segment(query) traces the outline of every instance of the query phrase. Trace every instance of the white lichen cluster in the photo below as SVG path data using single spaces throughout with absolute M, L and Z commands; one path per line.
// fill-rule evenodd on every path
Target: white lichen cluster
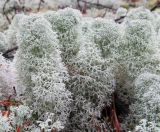
M 16 64 L 18 76 L 19 88 L 20 90 L 24 85 L 24 96 L 26 100 L 26 104 L 33 110 L 33 114 L 35 114 L 35 120 L 44 120 L 45 115 L 47 112 L 56 114 L 52 119 L 53 123 L 60 119 L 62 124 L 65 124 L 67 118 L 70 111 L 71 93 L 65 89 L 64 81 L 68 80 L 68 74 L 66 69 L 63 64 L 60 56 L 60 52 L 58 46 L 58 42 L 56 33 L 52 31 L 52 27 L 45 19 L 40 16 L 36 15 L 31 15 L 21 20 L 19 30 L 17 36 L 18 41 L 19 49 L 16 56 Z
M 160 130 L 160 128 L 156 126 L 157 125 L 153 122 L 149 122 L 145 119 L 141 119 L 139 125 L 136 126 L 135 131 L 136 132 L 140 132 L 138 131 L 145 132 L 150 132 L 154 131 L 155 132 L 159 132 Z
M 159 73 L 160 69 L 159 68 L 160 64 L 159 53 L 159 41 L 157 35 L 156 27 L 155 23 L 154 23 L 157 18 L 155 18 L 153 14 L 148 10 L 141 7 L 142 8 L 135 9 L 127 14 L 127 16 L 124 22 L 125 28 L 124 26 L 124 30 L 123 41 L 121 41 L 119 49 L 120 55 L 119 60 L 120 64 L 124 66 L 124 68 L 126 71 L 129 79 L 131 83 L 130 84 L 132 90 L 129 92 L 133 91 L 132 97 L 129 97 L 130 103 L 131 103 L 130 107 L 130 111 L 128 124 L 133 125 L 138 124 L 140 120 L 145 119 L 148 123 L 152 124 L 156 125 L 151 130 L 149 125 L 144 126 L 147 127 L 142 131 L 158 131 L 159 125 L 158 127 L 159 121 L 159 108 L 160 106 L 158 100 L 159 102 L 159 77 L 160 77 Z
M 137 20 L 135 19 L 143 20 L 141 19 L 153 21 L 155 19 L 154 16 L 151 11 L 147 9 L 144 7 L 140 7 L 133 9 L 128 12 L 127 14 L 127 18 L 125 19 L 130 20 Z
M 66 80 L 66 88 L 72 93 L 73 97 L 72 109 L 67 127 L 63 130 L 85 131 L 87 129 L 93 129 L 93 121 L 98 123 L 97 117 L 101 118 L 101 111 L 106 105 L 110 105 L 111 101 L 111 95 L 115 90 L 119 99 L 130 105 L 130 112 L 127 114 L 130 119 L 127 123 L 134 126 L 138 125 L 139 121 L 145 118 L 149 122 L 158 123 L 159 119 L 154 119 L 160 113 L 156 111 L 159 107 L 157 102 L 159 97 L 156 93 L 158 89 L 158 79 L 155 80 L 151 79 L 159 76 L 159 49 L 158 42 L 157 32 L 153 23 L 156 19 L 152 13 L 143 8 L 139 8 L 136 10 L 130 11 L 122 24 L 116 24 L 113 20 L 95 19 L 82 19 L 80 13 L 72 9 L 67 8 L 67 9 L 56 12 L 50 12 L 44 13 L 43 17 L 52 25 L 52 30 L 57 33 L 59 46 L 61 53 L 62 60 L 64 63 L 70 75 L 69 80 Z M 36 80 L 41 79 L 41 72 L 39 75 L 34 64 L 29 71 L 33 73 L 32 77 L 25 72 L 24 84 L 22 85 L 31 84 L 30 86 L 35 87 L 36 83 L 31 82 L 40 82 Z M 33 64 L 36 56 L 40 58 L 43 56 L 42 51 L 38 48 L 32 52 L 34 59 L 30 56 L 27 64 Z M 26 44 L 23 52 L 30 46 Z M 34 18 L 34 22 L 40 20 L 40 18 Z M 35 36 L 33 34 L 29 37 L 33 44 L 33 40 L 31 36 Z M 140 84 L 140 78 L 144 78 L 144 81 Z M 30 34 L 25 32 L 25 27 L 22 34 Z M 25 37 L 25 41 L 21 41 L 21 43 L 27 43 Z M 26 80 L 26 76 L 30 76 L 28 80 Z M 152 82 L 149 86 L 146 82 Z M 144 76 L 149 76 L 152 78 L 146 78 Z M 148 102 L 147 99 L 151 99 L 151 102 Z M 37 94 L 33 91 L 33 96 Z M 20 79 L 23 80 L 23 74 Z M 22 57 L 23 53 L 19 53 Z M 75 128 L 78 124 L 79 128 Z M 155 90 L 155 95 L 152 91 Z M 156 96 L 156 101 L 153 97 Z M 133 120 L 137 123 L 132 123 Z M 28 28 L 33 30 L 32 27 Z M 146 89 L 143 92 L 142 89 Z M 33 74 L 37 73 L 36 76 Z M 25 82 L 30 81 L 31 83 Z M 25 55 L 25 60 L 27 59 Z M 39 62 L 35 61 L 39 64 Z
M 89 18 L 88 20 L 82 24 L 82 26 L 81 43 L 79 52 L 78 53 L 74 60 L 74 63 L 69 67 L 70 75 L 70 79 L 67 83 L 67 87 L 73 94 L 74 102 L 74 106 L 72 111 L 70 112 L 72 113 L 70 121 L 70 126 L 67 126 L 73 131 L 83 131 L 88 130 L 95 129 L 93 126 L 97 123 L 101 122 L 96 118 L 101 118 L 101 112 L 103 108 L 107 105 L 109 106 L 111 102 L 111 95 L 114 90 L 113 88 L 114 82 L 114 76 L 112 73 L 112 69 L 107 67 L 108 66 L 106 61 L 105 60 L 101 55 L 101 51 L 96 45 L 94 42 L 92 33 L 94 32 L 90 29 Z M 77 129 L 76 127 L 78 124 L 79 128 Z
M 81 34 L 81 30 L 79 26 L 80 22 L 82 16 L 80 12 L 76 10 L 69 8 L 65 8 L 67 9 L 57 11 L 57 12 L 50 11 L 44 14 L 44 18 L 45 18 L 51 23 L 52 27 L 53 30 L 57 32 L 59 41 L 60 48 L 62 53 L 61 55 L 63 60 L 66 64 L 69 64 L 74 57 L 75 57 L 79 50 L 80 43 L 79 42 L 79 37 L 78 39 L 80 32 Z
M 17 35 L 16 37 L 19 27 L 19 21 L 24 17 L 26 16 L 21 14 L 16 14 L 18 15 L 15 15 L 13 19 L 11 24 L 10 24 L 8 28 L 5 32 L 7 41 L 7 48 L 9 49 L 13 48 L 18 45 L 17 39 Z
M 159 53 L 159 40 L 157 35 L 156 26 L 158 25 L 152 24 L 156 19 L 152 13 L 148 10 L 141 7 L 130 11 L 121 26 L 112 21 L 100 19 L 95 20 L 91 20 L 91 22 L 86 22 L 82 30 L 88 30 L 89 34 L 82 33 L 85 36 L 81 37 L 86 41 L 81 43 L 80 49 L 75 60 L 75 66 L 78 61 L 78 66 L 81 70 L 76 70 L 72 67 L 74 69 L 73 78 L 75 74 L 80 74 L 79 81 L 73 85 L 72 90 L 78 88 L 73 94 L 75 93 L 80 96 L 81 94 L 86 95 L 88 88 L 84 91 L 80 92 L 78 87 L 81 83 L 80 77 L 88 75 L 96 75 L 89 68 L 87 72 L 84 68 L 88 68 L 92 60 L 93 55 L 95 61 L 97 57 L 98 59 L 101 63 L 103 59 L 108 63 L 104 64 L 107 65 L 114 75 L 115 79 L 115 87 L 118 98 L 126 103 L 130 105 L 130 111 L 128 114 L 128 124 L 133 127 L 134 125 L 138 124 L 140 120 L 145 118 L 149 122 L 154 123 L 156 127 L 158 127 L 159 121 L 159 93 L 159 85 L 159 80 L 155 78 L 159 78 L 159 68 L 160 64 Z M 94 62 L 90 67 L 94 69 L 95 64 L 99 64 Z M 110 71 L 107 71 L 107 76 L 111 77 Z M 101 52 L 98 56 L 101 56 L 101 58 L 98 57 L 97 56 L 97 51 Z M 93 88 L 88 92 L 92 93 L 92 90 L 97 91 Z M 72 80 L 68 83 L 72 86 Z M 84 81 L 80 89 L 83 89 Z M 141 82 L 141 78 L 145 80 L 144 82 Z M 82 56 L 82 63 L 81 61 L 80 56 Z M 101 82 L 105 77 L 101 78 Z M 103 97 L 103 93 L 99 96 Z M 96 85 L 96 82 L 92 83 Z M 142 85 L 136 85 L 140 83 Z M 88 104 L 87 107 L 91 107 Z M 87 40 L 84 39 L 86 36 Z M 85 61 L 87 62 L 85 65 Z M 85 77 L 85 81 L 87 80 Z M 87 88 L 87 86 L 84 87 Z
M 142 120 L 142 117 L 146 119 L 146 120 L 150 122 L 157 123 L 160 121 L 160 116 L 159 118 L 160 112 L 159 110 L 160 106 L 160 96 L 159 94 L 160 90 L 159 86 L 160 82 L 160 76 L 155 74 L 149 73 L 143 73 L 136 78 L 135 83 L 135 92 L 136 92 L 135 96 L 137 100 L 135 104 L 131 107 L 133 108 L 132 110 L 135 115 L 137 121 L 140 117 Z M 138 110 L 136 110 L 137 108 L 138 106 Z M 142 105 L 137 105 L 140 104 Z
M 119 9 L 116 14 L 120 17 L 125 16 L 123 23 L 118 24 L 114 21 L 101 18 L 84 18 L 80 12 L 74 9 L 68 8 L 61 10 L 48 12 L 40 14 L 31 14 L 28 16 L 17 15 L 5 35 L 1 34 L 0 43 L 1 49 L 6 45 L 6 42 L 13 43 L 7 47 L 12 47 L 14 43 L 19 47 L 14 59 L 16 67 L 17 81 L 15 85 L 19 96 L 32 111 L 32 115 L 27 118 L 33 119 L 33 125 L 29 128 L 31 132 L 43 130 L 48 131 L 55 129 L 59 131 L 73 131 L 77 132 L 84 131 L 96 131 L 96 125 L 104 121 L 102 111 L 105 107 L 109 107 L 112 103 L 113 95 L 116 95 L 116 107 L 119 112 L 118 106 L 122 103 L 125 107 L 122 113 L 118 115 L 124 130 L 148 132 L 154 131 L 157 132 L 160 130 L 160 58 L 159 54 L 160 52 L 160 30 L 158 22 L 160 16 L 142 7 L 135 9 L 131 10 L 127 13 L 126 9 Z M 18 107 L 11 110 L 14 112 L 21 111 L 15 119 L 17 124 L 21 124 L 25 114 L 30 115 L 30 109 Z M 5 83 L 8 78 L 5 78 L 7 68 L 0 71 L 0 75 L 1 85 L 0 90 L 5 89 Z M 4 64 L 12 68 L 12 65 L 0 55 L 0 63 Z M 0 120 L 0 125 L 3 123 Z

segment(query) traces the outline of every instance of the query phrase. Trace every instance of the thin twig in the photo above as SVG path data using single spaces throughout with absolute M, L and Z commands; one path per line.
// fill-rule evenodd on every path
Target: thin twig
M 155 6 L 150 9 L 150 11 L 154 11 L 158 8 L 160 7 L 160 1 L 158 1 Z
M 9 18 L 7 14 L 4 14 L 4 15 L 6 18 L 9 24 L 11 24 L 11 20 Z
M 3 7 L 3 14 L 6 18 L 9 24 L 11 24 L 11 22 L 6 12 L 5 13 L 5 9 L 7 4 L 10 0 L 6 0 Z
M 39 12 L 41 7 L 41 4 L 44 3 L 44 0 L 40 0 L 39 3 L 37 11 Z
M 79 1 L 81 0 L 77 0 L 77 8 L 80 9 L 81 9 L 81 7 Z
M 118 23 L 122 23 L 122 20 L 127 16 L 123 16 L 114 20 L 116 21 L 114 22 Z
M 10 0 L 6 0 L 3 7 L 3 14 L 5 14 L 5 8 L 7 4 Z
M 14 47 L 10 49 L 9 49 L 2 54 L 2 56 L 9 59 L 9 58 L 13 58 L 13 56 L 10 56 L 8 55 L 9 53 L 18 49 L 18 46 L 16 46 Z
M 114 9 L 110 6 L 103 5 L 98 2 L 96 3 L 89 2 L 84 0 L 78 0 L 79 3 L 79 1 L 90 5 L 93 6 L 104 8 L 105 8 L 116 11 L 116 9 Z
M 104 18 L 107 12 L 107 8 L 106 7 L 104 14 L 103 13 L 102 18 Z
M 15 86 L 13 86 L 14 94 L 12 95 L 17 96 L 17 94 Z

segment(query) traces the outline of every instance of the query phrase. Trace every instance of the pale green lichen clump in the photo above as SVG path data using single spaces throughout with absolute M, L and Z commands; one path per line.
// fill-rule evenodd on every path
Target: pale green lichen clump
M 80 12 L 76 10 L 69 8 L 65 8 L 67 9 L 57 11 L 57 12 L 50 11 L 44 14 L 44 18 L 45 18 L 51 23 L 52 27 L 53 30 L 57 32 L 59 41 L 60 48 L 62 53 L 61 55 L 63 60 L 66 63 L 64 64 L 69 64 L 76 55 L 78 53 L 80 44 L 78 39 L 80 32 L 81 34 L 81 29 L 79 26 L 80 21 L 82 16 Z
M 26 100 L 26 104 L 32 109 L 36 120 L 46 120 L 45 117 L 47 113 L 55 116 L 50 116 L 53 123 L 59 120 L 64 125 L 68 116 L 70 107 L 69 107 L 71 99 L 71 93 L 65 89 L 64 81 L 68 79 L 68 74 L 66 68 L 65 68 L 61 58 L 60 53 L 58 46 L 58 42 L 56 33 L 52 31 L 52 27 L 43 17 L 36 15 L 32 15 L 22 19 L 20 23 L 20 27 L 18 32 L 17 37 L 19 44 L 19 49 L 16 56 L 16 65 L 18 74 L 19 84 L 19 88 L 21 88 L 21 85 L 25 87 L 24 94 Z
M 121 122 L 126 130 L 159 131 L 159 105 L 160 61 L 159 56 L 160 32 L 157 25 L 158 17 L 147 9 L 141 7 L 136 9 L 131 10 L 126 14 L 126 9 L 122 13 L 126 15 L 122 24 L 118 24 L 114 21 L 101 18 L 84 18 L 80 12 L 74 9 L 67 8 L 63 10 L 56 11 L 50 11 L 42 14 L 25 16 L 17 23 L 19 27 L 13 36 L 18 44 L 19 48 L 15 57 L 18 76 L 18 88 L 21 89 L 24 96 L 25 103 L 33 110 L 34 120 L 39 121 L 40 127 L 50 131 L 51 127 L 46 123 L 51 121 L 54 128 L 58 123 L 57 130 L 64 129 L 64 131 L 87 131 L 96 130 L 95 123 L 100 123 L 101 113 L 103 108 L 112 104 L 112 95 L 116 93 L 117 103 L 122 102 L 127 106 L 126 111 L 122 115 L 118 115 L 122 120 Z M 152 126 L 146 126 L 148 122 Z
M 74 60 L 74 62 L 70 68 L 70 79 L 67 83 L 67 88 L 73 93 L 74 103 L 73 109 L 71 112 L 70 124 L 68 127 L 73 131 L 82 131 L 95 129 L 96 130 L 93 126 L 96 124 L 94 123 L 100 123 L 100 121 L 96 119 L 99 117 L 100 119 L 102 109 L 107 105 L 109 106 L 111 102 L 111 95 L 114 90 L 112 86 L 113 86 L 114 80 L 114 76 L 111 71 L 110 67 L 107 67 L 107 62 L 103 59 L 101 55 L 101 51 L 96 45 L 94 42 L 92 35 L 89 32 L 92 30 L 87 31 L 83 30 L 83 34 L 81 37 L 81 44 L 80 49 L 77 55 Z M 84 22 L 81 29 L 85 29 L 88 27 L 85 27 L 85 23 Z M 76 127 L 78 124 L 79 128 L 77 129 Z

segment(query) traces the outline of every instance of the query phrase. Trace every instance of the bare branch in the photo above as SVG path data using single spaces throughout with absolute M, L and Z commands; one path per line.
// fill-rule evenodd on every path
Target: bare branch
M 15 57 L 13 56 L 7 55 L 10 53 L 17 50 L 18 48 L 18 46 L 17 46 L 15 47 L 14 47 L 10 49 L 9 49 L 2 54 L 2 56 L 9 59 Z
M 6 0 L 3 6 L 3 14 L 5 14 L 5 8 L 7 4 L 10 0 Z
M 160 1 L 158 1 L 155 6 L 150 9 L 150 11 L 154 11 L 158 8 L 160 7 Z
M 44 0 L 40 0 L 39 3 L 37 11 L 39 12 L 41 7 L 41 4 L 44 3 Z
M 102 14 L 102 18 L 104 18 L 105 17 L 107 12 L 107 8 L 106 7 L 104 14 Z
M 3 6 L 3 14 L 6 18 L 9 24 L 11 24 L 11 22 L 6 12 L 5 13 L 5 9 L 7 4 L 10 0 L 6 0 Z
M 118 23 L 122 23 L 124 19 L 126 16 L 123 16 L 114 20 L 116 21 L 114 22 Z
M 78 2 L 82 2 L 92 6 L 94 6 L 102 8 L 106 8 L 111 10 L 116 11 L 116 9 L 114 9 L 110 6 L 103 5 L 99 3 L 99 1 L 96 3 L 89 2 L 84 0 L 78 0 Z

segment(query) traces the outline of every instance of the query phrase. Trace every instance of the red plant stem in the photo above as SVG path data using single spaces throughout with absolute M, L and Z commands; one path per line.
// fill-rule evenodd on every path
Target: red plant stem
M 112 98 L 113 101 L 111 115 L 111 119 L 113 126 L 116 130 L 115 132 L 121 132 L 121 127 L 117 117 L 115 103 L 115 97 L 113 94 L 113 100 Z
M 13 105 L 11 104 L 13 103 L 7 100 L 2 100 L 4 101 L 0 101 L 0 105 L 9 106 Z
M 21 132 L 21 126 L 17 126 L 16 128 L 16 132 Z
M 96 132 L 101 132 L 101 130 L 100 126 L 97 125 L 97 127 L 98 131 Z
M 103 124 L 102 127 L 103 132 L 106 132 L 106 130 Z
M 0 100 L 0 105 L 7 106 L 5 107 L 13 106 L 17 106 L 23 103 L 21 102 L 19 102 L 7 100 L 2 100 L 1 102 Z
M 57 132 L 59 131 L 55 128 L 54 128 L 50 131 L 53 132 Z
M 120 124 L 117 117 L 116 113 L 113 109 L 112 111 L 113 121 L 113 125 L 116 130 L 116 132 L 120 132 L 121 131 Z

